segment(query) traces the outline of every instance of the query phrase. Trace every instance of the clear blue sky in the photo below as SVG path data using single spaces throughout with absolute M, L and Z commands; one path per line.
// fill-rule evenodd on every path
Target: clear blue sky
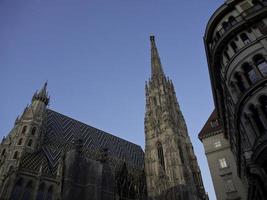
M 202 144 L 198 139 L 197 135 L 213 109 L 213 103 L 203 41 L 203 35 L 208 19 L 217 7 L 222 4 L 224 0 L 189 0 L 185 1 L 171 0 L 9 0 L 0 0 L 0 89 L 1 93 L 0 106 L 0 137 L 7 135 L 12 126 L 17 115 L 21 114 L 27 103 L 29 103 L 34 92 L 41 87 L 45 80 L 48 80 L 48 87 L 51 98 L 50 108 L 59 112 L 133 142 L 144 147 L 144 114 L 145 104 L 144 85 L 150 74 L 150 50 L 149 37 L 151 33 L 155 34 L 157 44 L 165 72 L 173 81 L 181 108 L 186 120 L 193 145 L 201 168 L 205 186 L 211 200 L 216 200 Z

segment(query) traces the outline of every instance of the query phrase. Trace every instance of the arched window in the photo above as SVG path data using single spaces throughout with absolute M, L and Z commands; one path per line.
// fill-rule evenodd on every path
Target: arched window
M 251 42 L 249 38 L 246 33 L 241 33 L 240 36 L 241 39 L 245 45 L 250 43 Z
M 10 200 L 11 199 L 12 200 L 16 200 L 20 199 L 23 193 L 23 180 L 21 177 L 16 183 L 11 194 Z
M 18 142 L 18 145 L 21 145 L 23 141 L 23 139 L 21 137 Z
M 52 200 L 53 196 L 53 186 L 51 185 L 48 190 L 48 191 L 47 195 L 46 200 Z
M 31 181 L 29 181 L 26 186 L 24 190 L 24 191 L 23 195 L 22 200 L 27 200 L 31 199 L 31 196 L 33 192 L 33 182 Z
M 242 91 L 242 93 L 245 92 L 246 89 L 244 85 L 241 77 L 238 72 L 236 73 L 235 73 L 234 77 L 236 80 L 237 85 L 241 93 Z
M 235 54 L 238 50 L 238 48 L 235 42 L 233 40 L 230 44 L 230 45 L 234 52 Z
M 230 27 L 228 23 L 227 22 L 223 22 L 222 25 L 223 29 L 226 31 L 230 29 Z
M 164 155 L 162 145 L 159 141 L 157 145 L 158 156 L 160 164 L 165 171 L 165 166 Z
M 246 62 L 246 63 L 243 64 L 242 67 L 243 70 L 247 80 L 250 83 L 248 84 L 252 84 L 256 82 L 259 78 L 256 73 L 253 69 L 251 65 L 250 64 Z
M 36 200 L 44 200 L 45 196 L 45 183 L 44 182 L 40 184 L 39 187 Z
M 6 149 L 3 149 L 1 155 L 1 156 L 5 155 Z
M 253 119 L 255 123 L 256 124 L 258 129 L 259 129 L 259 134 L 263 134 L 264 129 L 264 125 L 263 125 L 261 120 L 259 116 L 259 114 L 257 110 L 254 105 L 251 104 L 249 107 L 249 109 L 252 114 Z
M 231 15 L 228 19 L 228 21 L 232 26 L 236 24 L 237 23 L 236 19 L 232 16 Z
M 24 126 L 22 130 L 22 134 L 26 134 L 25 133 L 27 129 L 27 126 Z
M 32 145 L 33 140 L 31 138 L 28 143 L 28 146 L 31 147 Z
M 33 135 L 35 135 L 36 129 L 36 127 L 33 127 L 31 133 Z
M 19 153 L 20 152 L 16 151 L 13 156 L 13 159 L 17 159 L 19 154 Z
M 267 74 L 267 63 L 265 59 L 261 54 L 258 54 L 254 56 L 253 59 L 253 60 L 255 64 L 264 76 L 266 76 Z

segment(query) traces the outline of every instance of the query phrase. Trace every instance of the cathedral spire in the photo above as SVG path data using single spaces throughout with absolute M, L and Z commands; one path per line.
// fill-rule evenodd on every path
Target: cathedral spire
M 49 101 L 49 97 L 47 91 L 47 80 L 39 92 L 35 92 L 35 93 L 32 98 L 32 102 L 36 101 L 40 101 L 44 103 L 46 105 L 48 105 Z
M 150 36 L 151 48 L 151 77 L 154 78 L 152 77 L 157 77 L 163 75 L 164 75 L 164 74 L 161 63 L 160 59 L 156 45 L 155 40 L 155 36 L 153 35 Z

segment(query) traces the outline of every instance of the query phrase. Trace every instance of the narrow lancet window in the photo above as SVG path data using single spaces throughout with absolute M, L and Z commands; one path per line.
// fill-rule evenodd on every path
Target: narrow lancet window
M 165 171 L 165 166 L 164 155 L 162 145 L 159 141 L 159 143 L 157 145 L 158 156 L 160 164 Z

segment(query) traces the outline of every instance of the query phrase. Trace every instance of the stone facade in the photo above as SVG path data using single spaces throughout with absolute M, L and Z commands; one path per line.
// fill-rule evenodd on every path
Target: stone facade
M 237 172 L 235 159 L 230 147 L 229 141 L 226 139 L 219 119 L 218 119 L 216 111 L 214 110 L 199 134 L 199 138 L 203 143 L 211 174 L 214 187 L 216 194 L 217 200 L 234 199 L 246 200 L 247 194 L 247 184 L 242 182 L 242 180 L 238 177 Z
M 156 46 L 154 36 L 151 36 L 151 67 L 152 73 L 151 78 L 146 85 L 146 103 L 145 126 L 145 165 L 148 196 L 152 199 L 163 199 L 170 200 L 178 199 L 185 200 L 189 199 L 192 200 L 207 199 L 203 185 L 200 171 L 187 130 L 185 122 L 176 97 L 174 87 L 171 81 L 164 74 Z
M 222 6 L 217 9 L 208 22 L 204 38 L 215 106 L 223 126 L 225 136 L 229 141 L 233 153 L 236 161 L 238 175 L 246 182 L 247 180 L 249 188 L 247 192 L 249 200 L 261 200 L 266 199 L 267 195 L 267 125 L 267 39 L 267 0 L 227 0 Z

